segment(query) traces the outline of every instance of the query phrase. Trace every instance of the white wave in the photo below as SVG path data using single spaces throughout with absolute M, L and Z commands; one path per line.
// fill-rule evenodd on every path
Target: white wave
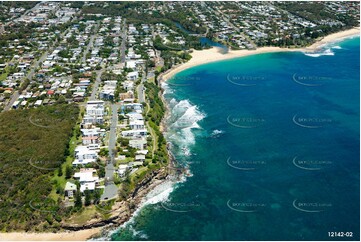
M 174 100 L 171 100 L 171 114 L 168 121 L 169 125 L 168 131 L 166 135 L 168 140 L 172 142 L 176 146 L 181 148 L 186 147 L 188 150 L 190 146 L 195 144 L 195 140 L 194 129 L 202 129 L 198 123 L 198 122 L 205 118 L 206 115 L 200 111 L 196 105 L 192 105 L 188 100 L 182 100 L 176 103 Z
M 132 225 L 134 224 L 135 218 L 146 205 L 155 204 L 160 202 L 164 202 L 169 200 L 169 196 L 174 189 L 176 184 L 184 182 L 187 178 L 184 176 L 182 176 L 179 181 L 167 180 L 157 186 L 146 195 L 139 206 L 128 221 L 124 223 L 115 229 L 108 231 L 106 237 L 97 238 L 92 240 L 101 241 L 109 241 L 113 233 L 118 233 L 119 229 L 126 228 L 130 230 L 133 234 L 133 236 L 138 236 L 141 238 L 147 239 L 149 237 L 142 231 L 136 231 Z
M 169 94 L 173 93 L 173 89 L 165 82 L 163 82 L 161 83 L 161 87 L 163 90 L 163 96 L 167 94 Z
M 341 47 L 337 45 L 337 46 L 330 47 L 333 49 L 342 49 L 342 47 Z
M 333 56 L 334 54 L 334 52 L 332 52 L 331 48 L 329 48 L 327 49 L 322 52 L 318 52 L 312 53 L 305 52 L 303 53 L 307 56 L 313 57 L 328 56 Z
M 183 114 L 177 120 L 177 121 L 172 124 L 173 127 L 178 128 L 184 128 L 193 126 L 194 128 L 198 128 L 196 124 L 195 126 L 196 123 L 204 118 L 204 115 L 199 111 L 198 110 L 196 106 L 192 106 L 188 108 L 187 108 Z
M 219 130 L 215 129 L 216 130 L 213 130 L 210 136 L 213 137 L 218 137 L 225 132 L 223 130 Z
M 195 123 L 203 119 L 206 116 L 201 112 L 199 111 L 197 106 L 196 105 L 192 105 L 188 100 L 183 100 L 179 102 L 172 108 L 172 119 L 174 122 L 170 125 L 176 128 L 186 127 L 190 127 L 191 126 Z
M 155 204 L 161 202 L 167 201 L 169 198 L 169 196 L 174 189 L 174 182 L 170 180 L 167 180 L 154 188 L 154 189 L 147 194 L 142 205 L 144 206 L 150 204 Z
M 175 98 L 172 98 L 169 102 L 169 106 L 172 108 L 177 104 L 177 100 L 176 102 Z
M 143 231 L 139 231 L 135 230 L 133 226 L 131 224 L 128 229 L 132 232 L 133 236 L 134 237 L 138 236 L 140 238 L 144 239 L 148 239 L 148 237 Z

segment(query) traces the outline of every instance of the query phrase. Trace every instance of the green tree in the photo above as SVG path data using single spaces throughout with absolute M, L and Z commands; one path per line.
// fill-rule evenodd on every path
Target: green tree
M 76 193 L 74 205 L 76 208 L 81 208 L 82 206 L 82 201 L 81 192 L 78 190 Z
M 99 203 L 99 202 L 101 195 L 101 190 L 99 189 L 95 189 L 94 192 L 93 196 L 94 200 L 94 203 Z
M 105 176 L 105 167 L 103 166 L 99 166 L 98 174 L 100 178 L 106 177 Z
M 89 206 L 91 203 L 91 194 L 89 190 L 86 190 L 84 191 L 85 195 L 85 206 Z
M 63 175 L 62 166 L 59 166 L 58 170 L 58 174 L 56 174 L 60 177 Z
M 70 179 L 72 176 L 73 170 L 71 166 L 67 166 L 66 169 L 65 173 L 65 177 L 66 179 Z

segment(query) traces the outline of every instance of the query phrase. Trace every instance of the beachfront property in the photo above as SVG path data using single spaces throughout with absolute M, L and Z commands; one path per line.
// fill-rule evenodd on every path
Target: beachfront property
M 146 148 L 147 142 L 145 138 L 140 138 L 136 139 L 130 139 L 129 142 L 129 146 L 136 149 L 140 150 L 144 150 Z
M 117 172 L 120 177 L 123 177 L 124 176 L 126 172 L 130 167 L 128 164 L 120 164 L 118 167 L 118 168 Z
M 67 180 L 64 190 L 64 195 L 69 198 L 73 198 L 77 190 L 77 188 L 76 184 L 72 183 L 68 181 Z
M 142 114 L 143 108 L 142 104 L 138 103 L 124 103 L 123 105 L 124 109 L 129 112 L 125 115 L 129 118 L 129 123 L 128 125 L 130 130 L 125 130 L 120 133 L 124 137 L 136 137 L 140 138 L 145 137 L 148 135 L 147 130 L 145 126 L 144 118 Z
M 127 110 L 133 111 L 138 113 L 142 113 L 143 109 L 143 105 L 139 103 L 126 103 L 125 105 L 124 103 L 124 108 Z
M 75 160 L 72 162 L 73 166 L 85 165 L 90 163 L 95 162 L 98 157 L 98 151 L 90 148 L 87 146 L 77 146 L 75 149 L 74 154 Z
M 145 128 L 145 125 L 144 120 L 132 120 L 129 122 L 129 126 L 132 130 L 136 130 L 143 129 Z
M 140 129 L 138 130 L 130 130 L 122 131 L 121 134 L 123 137 L 130 137 L 139 138 L 146 137 L 148 133 L 146 129 Z
M 100 177 L 96 176 L 96 170 L 92 168 L 81 168 L 79 172 L 77 172 L 74 174 L 74 178 L 78 180 L 80 184 L 80 192 L 82 192 L 82 193 L 86 190 L 94 191 L 97 185 L 99 185 L 99 178 Z

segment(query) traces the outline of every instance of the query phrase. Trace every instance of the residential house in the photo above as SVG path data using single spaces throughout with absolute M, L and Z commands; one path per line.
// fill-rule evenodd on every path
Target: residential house
M 80 190 L 82 193 L 86 190 L 90 190 L 91 191 L 95 190 L 96 185 L 100 184 L 99 183 L 99 177 L 94 174 L 96 174 L 96 170 L 93 168 L 81 168 L 79 172 L 77 172 L 74 174 L 74 178 L 79 180 L 80 184 Z
M 77 186 L 73 183 L 69 182 L 67 182 L 64 189 L 65 195 L 66 196 L 70 198 L 74 197 L 75 194 L 77 190 Z
M 142 138 L 140 139 L 133 139 L 129 140 L 129 146 L 137 149 L 142 150 L 146 148 L 147 143 L 146 139 Z

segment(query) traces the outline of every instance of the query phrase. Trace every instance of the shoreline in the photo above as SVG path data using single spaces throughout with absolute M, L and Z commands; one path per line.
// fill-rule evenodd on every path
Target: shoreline
M 75 231 L 68 232 L 52 233 L 49 232 L 45 233 L 38 233 L 30 232 L 32 233 L 22 232 L 21 232 L 0 233 L 0 241 L 63 241 L 85 241 L 91 237 L 101 232 L 101 228 L 99 227 L 100 228 L 95 228 L 91 229 Z
M 167 172 L 168 168 L 163 168 L 158 171 L 153 173 L 149 176 L 144 178 L 137 188 L 137 191 L 134 191 L 133 195 L 126 200 L 114 203 L 109 219 L 113 223 L 106 224 L 89 229 L 84 229 L 74 226 L 80 229 L 75 231 L 71 230 L 63 230 L 63 231 L 54 233 L 50 232 L 18 232 L 0 233 L 0 241 L 85 241 L 91 239 L 101 239 L 110 235 L 114 231 L 131 219 L 136 211 L 143 206 L 146 201 L 148 194 L 158 186 L 160 186 L 173 178 L 172 175 Z M 131 209 L 130 202 L 134 202 L 134 206 Z M 88 226 L 90 224 L 85 224 L 79 227 Z M 95 222 L 99 223 L 100 221 Z
M 188 61 L 184 63 L 175 66 L 160 75 L 159 78 L 160 82 L 167 81 L 176 74 L 182 71 L 199 65 L 220 61 L 253 55 L 266 53 L 287 52 L 314 52 L 322 47 L 327 44 L 340 41 L 346 38 L 360 35 L 360 27 L 356 27 L 351 29 L 331 34 L 321 38 L 311 45 L 311 46 L 299 48 L 292 48 L 270 47 L 261 47 L 254 50 L 231 50 L 224 54 L 220 52 L 220 49 L 216 47 L 210 49 L 202 50 L 193 50 L 191 54 L 192 58 Z
M 189 61 L 175 66 L 168 70 L 162 73 L 158 76 L 159 84 L 169 79 L 176 74 L 182 71 L 198 65 L 225 60 L 264 53 L 287 52 L 313 52 L 317 50 L 328 43 L 337 42 L 350 37 L 360 35 L 360 27 L 351 29 L 335 33 L 324 37 L 308 47 L 300 48 L 261 47 L 255 50 L 240 50 L 230 51 L 225 54 L 220 53 L 218 48 L 214 47 L 210 49 L 202 50 L 195 50 L 191 53 L 192 57 Z M 132 199 L 137 200 L 136 208 L 128 214 L 125 219 L 118 224 L 111 226 L 108 225 L 100 227 L 75 231 L 64 231 L 57 233 L 46 232 L 42 233 L 13 232 L 5 233 L 0 233 L 0 241 L 59 241 L 63 240 L 68 241 L 83 241 L 103 234 L 107 234 L 110 228 L 117 227 L 129 220 L 133 215 L 134 211 L 142 204 L 142 199 L 158 185 L 168 180 L 168 178 L 161 179 L 153 177 L 149 183 L 144 186 L 139 188 L 139 192 Z M 170 115 L 168 105 L 162 94 L 164 93 L 160 93 L 161 98 L 165 106 L 166 111 L 160 126 L 160 130 L 163 134 L 166 130 L 165 119 Z M 122 209 L 126 206 L 126 202 L 123 203 L 119 202 L 113 212 L 126 212 Z M 169 163 L 173 163 L 171 159 Z

